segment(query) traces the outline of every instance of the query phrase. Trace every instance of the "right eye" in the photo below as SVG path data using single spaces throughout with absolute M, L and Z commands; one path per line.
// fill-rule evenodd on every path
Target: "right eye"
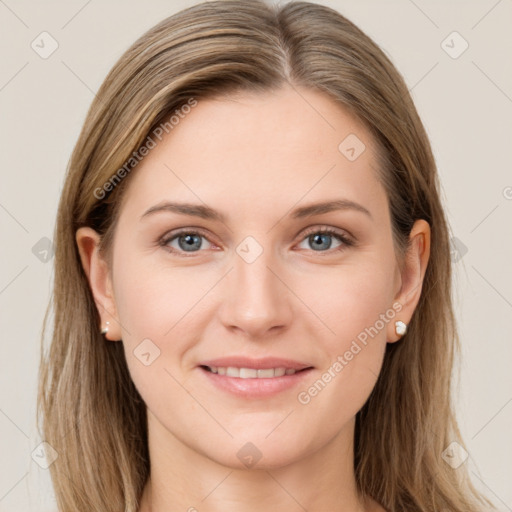
M 161 239 L 160 245 L 168 249 L 173 253 L 184 255 L 183 253 L 188 253 L 201 252 L 201 249 L 204 248 L 206 238 L 204 234 L 194 230 L 190 230 L 182 229 L 182 230 L 168 234 Z M 212 246 L 211 242 L 208 241 Z

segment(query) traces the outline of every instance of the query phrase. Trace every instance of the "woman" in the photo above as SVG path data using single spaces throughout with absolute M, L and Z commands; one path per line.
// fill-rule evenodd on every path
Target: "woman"
M 450 400 L 450 377 L 457 339 L 451 303 L 449 233 L 440 199 L 437 174 L 429 143 L 403 79 L 378 47 L 355 26 L 331 8 L 296 1 L 275 9 L 259 1 L 206 2 L 171 16 L 142 36 L 118 61 L 97 93 L 72 156 L 57 218 L 53 340 L 43 359 L 39 401 L 43 437 L 59 454 L 50 467 L 60 510 L 154 512 L 173 510 L 445 511 L 479 511 L 491 505 L 471 487 L 464 464 L 448 464 L 446 455 L 463 448 Z

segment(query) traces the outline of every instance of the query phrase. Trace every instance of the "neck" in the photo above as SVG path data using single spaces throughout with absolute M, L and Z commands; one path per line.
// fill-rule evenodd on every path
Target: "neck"
M 284 466 L 247 469 L 233 468 L 221 464 L 183 444 L 152 417 L 148 424 L 150 458 L 151 462 L 150 477 L 145 487 L 139 512 L 166 512 L 170 510 L 180 510 L 192 512 L 255 512 L 263 509 L 300 511 L 309 510 L 324 510 L 350 512 L 368 512 L 373 509 L 371 500 L 365 501 L 358 495 L 353 468 L 353 445 L 354 423 L 347 425 L 330 443 L 302 458 Z

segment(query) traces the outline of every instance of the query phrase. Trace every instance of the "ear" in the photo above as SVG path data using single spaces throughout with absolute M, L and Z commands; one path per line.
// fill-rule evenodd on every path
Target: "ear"
M 397 313 L 393 321 L 388 324 L 389 331 L 387 335 L 388 342 L 396 342 L 402 337 L 395 332 L 395 322 L 400 320 L 407 325 L 409 324 L 420 298 L 425 274 L 430 254 L 430 226 L 425 220 L 419 219 L 414 224 L 409 236 L 410 242 L 410 246 L 405 256 L 403 269 L 399 273 L 400 288 L 394 299 L 395 303 L 400 303 L 401 309 Z
M 75 236 L 83 268 L 88 280 L 101 320 L 101 326 L 97 326 L 99 331 L 104 327 L 108 325 L 108 331 L 104 336 L 111 341 L 117 341 L 121 339 L 121 330 L 117 314 L 117 310 L 114 298 L 112 282 L 107 262 L 102 256 L 99 251 L 100 236 L 96 231 L 89 227 L 82 227 L 77 230 Z

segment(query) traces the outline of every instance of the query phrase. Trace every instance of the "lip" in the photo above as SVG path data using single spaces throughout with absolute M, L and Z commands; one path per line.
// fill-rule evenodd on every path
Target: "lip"
M 269 357 L 255 359 L 242 356 L 232 356 L 200 362 L 199 366 L 206 366 L 229 367 L 261 369 L 274 368 L 282 367 L 286 369 L 295 369 L 297 372 L 313 366 L 310 364 L 304 363 L 289 359 Z
M 313 366 L 308 364 L 288 359 L 270 357 L 258 359 L 253 359 L 241 356 L 239 357 L 227 357 L 201 362 L 198 369 L 208 382 L 217 388 L 232 395 L 246 399 L 269 398 L 297 386 L 313 372 Z M 250 368 L 256 369 L 277 368 L 294 369 L 297 373 L 270 378 L 248 378 L 230 377 L 213 373 L 203 367 L 206 366 Z

